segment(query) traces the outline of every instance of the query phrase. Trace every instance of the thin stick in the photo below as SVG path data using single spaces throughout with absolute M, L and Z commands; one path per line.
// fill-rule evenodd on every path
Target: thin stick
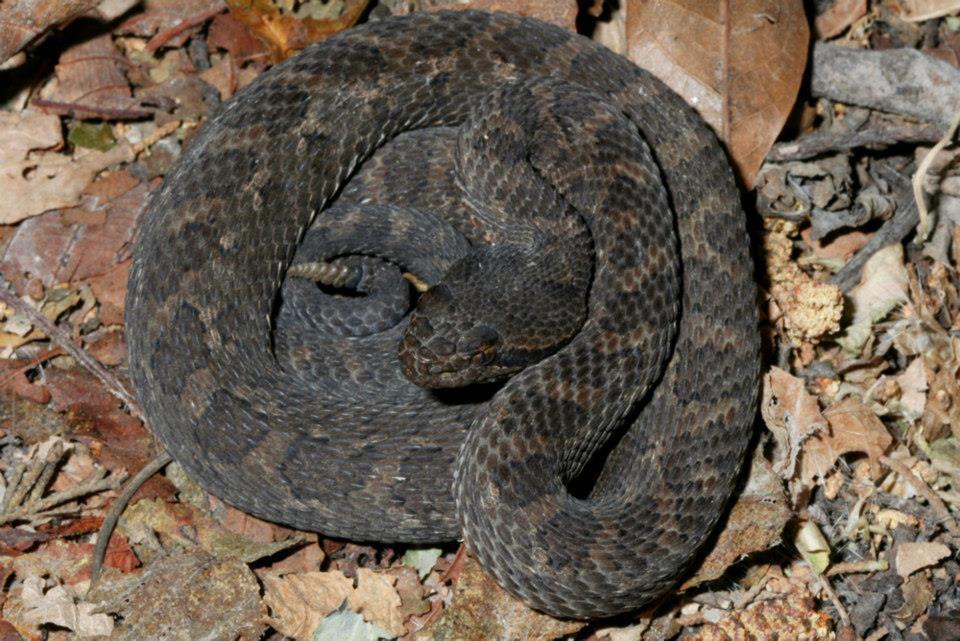
M 817 574 L 818 579 L 821 586 L 827 594 L 836 609 L 843 624 L 849 627 L 850 623 L 849 615 L 833 588 L 828 578 L 822 574 Z
M 103 383 L 109 392 L 126 404 L 132 414 L 142 419 L 143 415 L 139 405 L 132 395 L 118 379 L 98 361 L 82 348 L 76 345 L 70 333 L 48 320 L 44 315 L 27 304 L 13 293 L 13 289 L 10 283 L 0 275 L 0 301 L 13 308 L 15 312 L 24 316 L 54 342 L 62 348 Z
M 150 461 L 135 475 L 129 480 L 123 490 L 108 510 L 99 531 L 92 561 L 90 589 L 94 587 L 101 575 L 103 563 L 110 539 L 120 517 L 133 495 L 147 480 L 172 461 L 169 454 L 164 453 Z

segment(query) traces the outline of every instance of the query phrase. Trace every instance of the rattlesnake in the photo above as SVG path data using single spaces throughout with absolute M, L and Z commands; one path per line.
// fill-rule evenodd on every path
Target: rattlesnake
M 743 211 L 729 165 L 713 134 L 678 96 L 627 60 L 582 37 L 532 19 L 463 10 L 374 21 L 334 36 L 265 72 L 206 123 L 150 201 L 135 248 L 126 308 L 131 375 L 150 425 L 168 451 L 208 491 L 257 516 L 346 539 L 418 543 L 465 538 L 470 549 L 503 586 L 540 610 L 566 617 L 603 617 L 643 606 L 675 583 L 722 515 L 741 465 L 755 410 L 759 354 L 756 301 Z M 302 262 L 346 256 L 333 262 L 369 298 L 335 295 L 301 279 L 283 279 L 305 237 Z M 404 289 L 403 269 L 430 285 L 412 315 L 377 283 Z M 365 302 L 393 316 L 388 322 L 366 316 Z M 380 200 L 390 191 L 402 194 L 399 204 Z M 402 165 L 395 159 L 417 152 L 419 160 Z

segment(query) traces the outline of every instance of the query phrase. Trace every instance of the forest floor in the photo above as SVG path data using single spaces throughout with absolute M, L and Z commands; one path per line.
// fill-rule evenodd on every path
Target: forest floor
M 815 0 L 807 10 L 796 0 L 734 2 L 519 0 L 476 0 L 455 6 L 511 11 L 551 21 L 595 39 L 649 69 L 695 105 L 725 144 L 743 189 L 763 306 L 764 366 L 754 452 L 735 505 L 701 565 L 669 596 L 645 611 L 602 622 L 559 621 L 532 611 L 503 592 L 455 542 L 435 547 L 369 546 L 291 530 L 244 514 L 200 490 L 174 462 L 147 480 L 131 499 L 108 543 L 102 578 L 91 588 L 94 546 L 107 511 L 128 479 L 162 454 L 129 391 L 122 315 L 133 239 L 148 198 L 206 118 L 271 65 L 322 38 L 358 23 L 440 6 L 427 0 L 20 0 L 0 4 L 0 468 L 0 641 L 94 639 L 352 640 L 393 639 L 571 639 L 601 641 L 830 639 L 876 641 L 960 640 L 960 143 L 960 3 L 956 0 Z

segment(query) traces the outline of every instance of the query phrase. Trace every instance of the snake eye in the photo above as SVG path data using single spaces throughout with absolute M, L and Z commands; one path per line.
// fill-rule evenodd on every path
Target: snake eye
M 492 327 L 485 325 L 478 325 L 467 331 L 457 342 L 457 351 L 478 364 L 484 364 L 490 362 L 496 354 L 496 349 L 500 338 L 498 332 Z

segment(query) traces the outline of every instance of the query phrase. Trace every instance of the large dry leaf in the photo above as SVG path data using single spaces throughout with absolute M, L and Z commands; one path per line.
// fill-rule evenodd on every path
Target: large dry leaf
M 369 621 L 390 632 L 397 636 L 403 635 L 405 630 L 401 608 L 402 602 L 396 588 L 397 576 L 374 571 L 366 568 L 359 568 L 357 572 L 358 583 L 357 588 L 348 599 L 350 607 Z
M 105 281 L 107 276 L 129 252 L 136 223 L 145 205 L 149 186 L 139 181 L 126 172 L 114 172 L 84 190 L 80 195 L 83 205 L 73 210 L 49 212 L 24 221 L 18 226 L 0 263 L 0 271 L 17 287 L 22 289 L 34 278 L 47 287 L 60 283 L 88 280 Z M 121 289 L 108 293 L 109 302 L 122 304 L 126 283 L 113 283 Z M 93 188 L 110 182 L 118 188 L 111 194 Z M 122 312 L 115 307 L 113 318 L 116 323 L 122 318 Z M 103 282 L 98 282 L 98 291 L 104 293 Z
M 837 342 L 848 351 L 855 354 L 859 352 L 870 335 L 873 323 L 880 321 L 898 306 L 908 302 L 908 278 L 904 260 L 903 246 L 899 243 L 894 243 L 876 252 L 863 267 L 860 283 L 849 293 L 848 298 L 853 311 L 852 319 Z
M 806 64 L 809 30 L 802 2 L 797 1 L 749 0 L 734 3 L 723 0 L 647 0 L 627 3 L 626 30 L 629 58 L 656 75 L 694 106 L 725 142 L 745 185 L 752 187 L 761 164 L 792 109 Z
M 353 588 L 353 581 L 339 571 L 319 572 L 309 572 L 279 576 L 271 575 L 264 577 L 265 592 L 264 601 L 271 610 L 271 625 L 284 634 L 293 638 L 309 640 L 313 638 L 320 623 L 346 601 L 350 609 L 361 615 L 363 619 L 396 636 L 401 636 L 406 632 L 401 598 L 396 587 L 398 576 L 359 567 L 357 571 L 357 587 Z

